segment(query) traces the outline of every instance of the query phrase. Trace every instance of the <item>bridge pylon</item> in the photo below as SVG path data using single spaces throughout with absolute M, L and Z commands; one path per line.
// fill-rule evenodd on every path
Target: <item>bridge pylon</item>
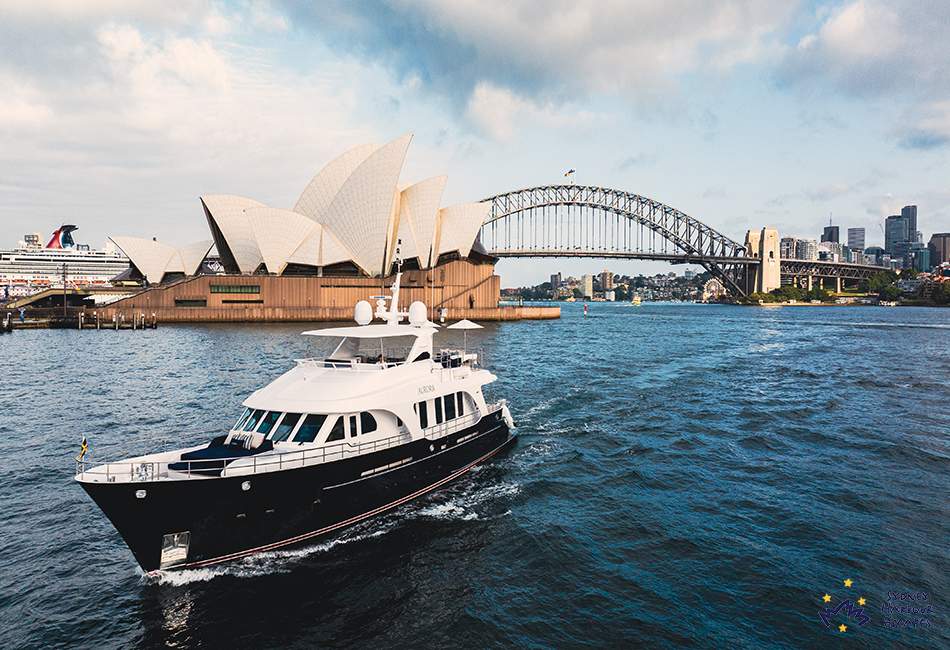
M 749 283 L 753 291 L 767 293 L 781 286 L 780 240 L 776 228 L 767 227 L 759 231 L 750 230 L 746 232 L 745 245 L 747 256 L 761 260 L 760 264 L 747 268 L 747 272 L 753 275 Z

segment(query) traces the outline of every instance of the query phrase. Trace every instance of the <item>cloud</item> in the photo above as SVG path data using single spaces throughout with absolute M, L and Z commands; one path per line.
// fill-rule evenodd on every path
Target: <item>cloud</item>
M 726 189 L 721 186 L 715 186 L 707 188 L 703 193 L 702 196 L 704 198 L 724 198 L 727 196 Z
M 355 0 L 302 3 L 286 0 L 277 3 L 297 26 L 304 26 L 342 52 L 392 69 L 400 78 L 419 77 L 427 90 L 448 98 L 460 113 L 471 115 L 472 104 L 484 102 L 486 88 L 510 93 L 510 97 L 541 106 L 587 101 L 593 94 L 620 96 L 640 106 L 679 100 L 677 76 L 698 71 L 714 74 L 728 73 L 740 64 L 762 61 L 778 53 L 776 32 L 789 21 L 796 3 L 777 3 L 766 0 L 648 0 L 632 3 L 625 0 L 407 0 L 389 3 Z
M 651 154 L 645 152 L 623 158 L 618 164 L 619 171 L 626 171 L 633 167 L 647 167 L 655 165 L 659 158 L 659 150 L 655 149 Z
M 855 190 L 852 186 L 846 183 L 840 182 L 828 185 L 813 185 L 806 191 L 806 195 L 813 201 L 826 201 Z
M 829 86 L 846 95 L 872 101 L 896 97 L 904 106 L 887 131 L 906 148 L 929 149 L 950 143 L 950 65 L 950 5 L 944 0 L 855 0 L 829 12 L 816 15 L 818 29 L 802 37 L 796 47 L 787 48 L 776 77 L 784 84 L 810 88 Z

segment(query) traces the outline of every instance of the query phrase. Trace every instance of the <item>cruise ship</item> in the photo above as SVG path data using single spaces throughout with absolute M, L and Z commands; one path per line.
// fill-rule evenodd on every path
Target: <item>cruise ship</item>
M 5 296 L 10 298 L 28 295 L 47 288 L 63 286 L 64 266 L 67 286 L 83 286 L 93 284 L 106 284 L 113 278 L 128 270 L 130 263 L 128 257 L 116 250 L 110 242 L 104 250 L 90 250 L 89 245 L 78 245 L 73 241 L 72 232 L 78 229 L 76 225 L 63 225 L 53 233 L 51 239 L 44 247 L 40 233 L 27 234 L 16 249 L 0 252 L 0 297 Z

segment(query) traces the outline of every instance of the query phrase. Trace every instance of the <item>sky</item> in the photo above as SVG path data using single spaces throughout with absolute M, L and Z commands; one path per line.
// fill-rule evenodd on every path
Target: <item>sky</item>
M 176 247 L 211 238 L 198 196 L 233 193 L 288 210 L 321 167 L 352 147 L 414 134 L 400 180 L 412 182 L 448 173 L 443 205 L 476 201 L 519 188 L 564 182 L 565 171 L 576 168 L 575 182 L 630 191 L 675 207 L 741 243 L 747 230 L 776 227 L 780 236 L 818 238 L 826 224 L 866 228 L 867 246 L 883 243 L 883 219 L 910 204 L 918 204 L 918 227 L 925 235 L 950 231 L 950 4 L 943 0 L 865 0 L 822 3 L 766 0 L 324 0 L 320 2 L 167 0 L 0 0 L 0 248 L 11 249 L 27 232 L 48 235 L 62 223 L 77 223 L 76 241 L 99 249 L 111 235 L 150 237 Z M 655 262 L 587 260 L 502 260 L 496 267 L 505 287 L 538 284 L 554 273 L 682 273 L 684 267 Z

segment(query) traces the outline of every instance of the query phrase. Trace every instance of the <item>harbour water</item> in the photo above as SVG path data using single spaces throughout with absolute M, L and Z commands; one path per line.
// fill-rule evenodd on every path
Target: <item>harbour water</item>
M 521 436 L 515 448 L 443 491 L 322 543 L 201 570 L 144 577 L 112 526 L 72 479 L 82 433 L 92 447 L 180 432 L 214 431 L 234 421 L 244 397 L 289 367 L 305 351 L 304 324 L 167 326 L 144 332 L 19 331 L 0 339 L 0 441 L 0 648 L 819 648 L 950 648 L 950 310 L 812 307 L 745 308 L 679 304 L 594 304 L 585 319 L 582 304 L 564 305 L 561 320 L 495 323 L 467 335 L 499 377 L 492 393 L 508 399 Z M 898 594 L 927 593 L 928 614 L 882 613 Z M 886 627 L 889 621 L 926 618 L 928 627 Z M 839 609 L 826 627 L 819 615 L 848 600 L 853 610 Z M 461 333 L 443 332 L 440 342 L 461 341 Z

